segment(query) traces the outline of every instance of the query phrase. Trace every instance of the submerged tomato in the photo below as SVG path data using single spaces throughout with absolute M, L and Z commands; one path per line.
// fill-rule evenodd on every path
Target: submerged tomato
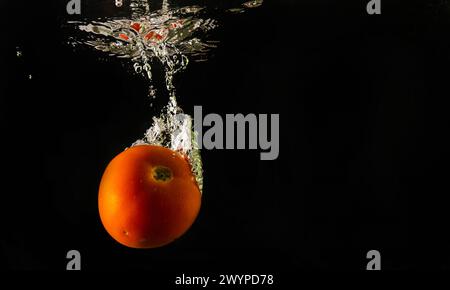
M 117 241 L 126 246 L 136 248 L 151 248 L 166 245 L 185 233 L 194 221 L 198 214 L 201 202 L 201 194 L 194 177 L 189 164 L 185 157 L 179 153 L 160 146 L 140 145 L 128 149 L 121 153 L 112 160 L 106 169 L 101 181 L 98 200 L 100 218 L 107 232 Z

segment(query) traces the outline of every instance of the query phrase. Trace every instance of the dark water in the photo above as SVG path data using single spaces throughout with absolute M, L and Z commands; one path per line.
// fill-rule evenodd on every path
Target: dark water
M 365 14 L 365 3 L 350 1 L 280 1 L 264 1 L 263 6 L 241 13 L 207 14 L 221 23 L 201 40 L 220 40 L 215 48 L 208 51 L 208 62 L 192 62 L 174 77 L 179 106 L 189 115 L 194 105 L 202 105 L 206 113 L 281 113 L 280 158 L 273 162 L 260 162 L 257 152 L 223 151 L 203 151 L 205 189 L 201 213 L 193 228 L 179 242 L 155 251 L 136 251 L 116 245 L 105 233 L 98 218 L 97 200 L 98 182 L 107 163 L 151 126 L 151 118 L 158 115 L 167 103 L 164 65 L 152 62 L 153 81 L 158 95 L 150 109 L 146 75 L 136 74 L 132 63 L 86 45 L 74 47 L 68 44 L 68 36 L 85 37 L 86 33 L 67 26 L 68 21 L 93 22 L 116 16 L 114 3 L 107 1 L 85 2 L 86 16 L 79 18 L 65 14 L 65 1 L 41 2 L 2 1 L 0 11 L 3 30 L 1 47 L 0 118 L 2 163 L 1 260 L 4 268 L 64 270 L 66 262 L 65 255 L 72 248 L 81 250 L 84 270 L 143 270 L 155 281 L 166 283 L 187 269 L 200 272 L 274 272 L 283 281 L 298 281 L 298 272 L 304 270 L 364 270 L 367 250 L 380 249 L 382 256 L 382 267 L 387 270 L 449 269 L 448 198 L 449 125 L 450 9 L 444 1 L 403 4 L 398 1 L 384 1 L 383 15 L 374 18 Z M 210 1 L 186 1 L 187 5 L 209 5 Z M 129 17 L 129 11 L 117 12 L 117 18 Z M 231 1 L 216 1 L 232 9 Z

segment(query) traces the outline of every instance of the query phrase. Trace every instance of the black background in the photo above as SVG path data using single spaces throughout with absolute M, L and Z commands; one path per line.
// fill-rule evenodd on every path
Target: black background
M 167 247 L 151 250 L 135 250 L 120 246 L 107 235 L 100 222 L 97 210 L 98 185 L 104 169 L 111 159 L 141 136 L 168 99 L 162 90 L 151 109 L 145 79 L 132 73 L 129 64 L 88 49 L 74 49 L 66 44 L 68 34 L 61 27 L 69 18 L 65 13 L 65 1 L 2 2 L 0 110 L 1 187 L 1 267 L 8 269 L 42 269 L 65 271 L 67 250 L 74 249 L 81 251 L 83 270 L 143 270 L 156 280 L 160 271 L 166 273 L 169 282 L 182 273 L 277 273 L 282 280 L 283 273 L 302 270 L 365 270 L 367 250 L 375 249 L 381 252 L 383 270 L 450 270 L 448 223 L 448 165 L 450 146 L 448 141 L 450 82 L 450 5 L 442 1 L 405 2 L 383 0 L 382 15 L 368 16 L 365 9 L 366 1 L 294 0 L 268 1 L 260 7 L 243 14 L 220 16 L 220 26 L 210 37 L 221 41 L 208 62 L 190 64 L 187 70 L 175 77 L 180 106 L 192 114 L 194 105 L 202 105 L 204 113 L 279 113 L 281 121 L 280 157 L 275 161 L 260 161 L 258 151 L 202 151 L 205 181 L 201 213 L 188 233 Z M 113 1 L 99 1 L 82 4 L 89 15 L 107 15 L 114 10 Z M 23 49 L 23 58 L 16 58 L 16 47 Z M 155 75 L 163 73 L 155 64 Z

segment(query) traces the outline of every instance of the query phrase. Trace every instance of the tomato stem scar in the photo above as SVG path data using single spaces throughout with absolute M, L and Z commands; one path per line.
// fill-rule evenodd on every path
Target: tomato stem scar
M 155 181 L 162 182 L 168 182 L 173 179 L 172 172 L 169 168 L 162 166 L 157 166 L 152 168 L 152 176 Z

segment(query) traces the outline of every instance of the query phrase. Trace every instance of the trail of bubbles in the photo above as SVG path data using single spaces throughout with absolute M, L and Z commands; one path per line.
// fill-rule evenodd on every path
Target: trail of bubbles
M 152 126 L 148 129 L 143 138 L 136 141 L 131 146 L 149 144 L 163 146 L 181 152 L 187 156 L 201 191 L 203 187 L 202 161 L 192 126 L 192 118 L 183 112 L 177 103 L 176 90 L 173 81 L 176 74 L 186 68 L 190 60 L 201 61 L 205 60 L 210 50 L 216 47 L 217 42 L 205 39 L 209 31 L 215 29 L 218 25 L 216 20 L 208 16 L 206 7 L 197 6 L 171 7 L 168 0 L 163 0 L 161 9 L 151 12 L 148 0 L 131 0 L 130 7 L 132 16 L 128 19 L 107 19 L 103 21 L 79 22 L 68 22 L 87 34 L 71 41 L 73 46 L 81 44 L 90 46 L 109 55 L 130 60 L 136 73 L 141 74 L 146 77 L 149 83 L 148 95 L 154 100 L 157 93 L 153 84 L 152 61 L 157 60 L 162 64 L 165 75 L 165 86 L 169 96 L 169 102 L 159 117 L 154 117 Z M 253 0 L 242 3 L 239 8 L 231 8 L 225 10 L 233 13 L 260 6 L 264 0 Z M 118 8 L 123 5 L 123 0 L 114 0 Z

